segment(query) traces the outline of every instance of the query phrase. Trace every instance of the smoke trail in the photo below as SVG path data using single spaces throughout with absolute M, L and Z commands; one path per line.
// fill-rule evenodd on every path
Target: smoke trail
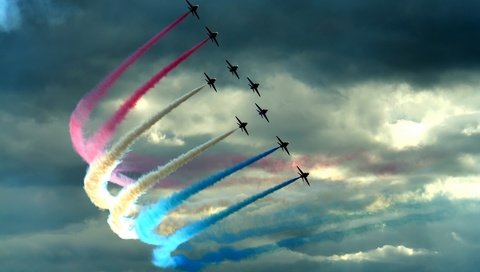
M 164 109 L 134 129 L 121 139 L 112 147 L 110 151 L 94 160 L 88 170 L 84 180 L 84 188 L 92 203 L 101 209 L 109 209 L 113 201 L 113 196 L 111 196 L 107 189 L 108 180 L 116 166 L 120 163 L 120 160 L 127 150 L 135 141 L 141 135 L 167 114 L 204 88 L 205 85 L 193 90 L 174 101 Z
M 205 143 L 172 160 L 168 163 L 147 174 L 144 175 L 135 183 L 123 188 L 118 195 L 110 209 L 110 215 L 108 221 L 112 230 L 122 238 L 131 236 L 137 238 L 134 228 L 133 221 L 129 221 L 125 225 L 125 218 L 131 210 L 138 198 L 150 189 L 161 179 L 166 177 L 208 149 L 229 136 L 237 130 L 236 128 Z
M 185 259 L 181 258 L 172 257 L 171 254 L 179 245 L 189 240 L 203 231 L 207 228 L 221 220 L 227 217 L 258 200 L 265 197 L 270 194 L 291 184 L 300 178 L 296 177 L 268 189 L 258 194 L 252 196 L 236 204 L 230 206 L 224 210 L 215 214 L 186 226 L 178 230 L 172 235 L 166 238 L 160 245 L 161 247 L 156 248 L 153 253 L 153 261 L 154 265 L 164 268 L 173 268 L 184 265 Z
M 80 156 L 89 163 L 94 159 L 86 152 L 85 147 L 83 131 L 85 123 L 89 117 L 93 109 L 116 81 L 129 67 L 152 47 L 158 41 L 188 16 L 189 12 L 186 12 L 154 36 L 134 52 L 126 59 L 113 71 L 105 78 L 78 103 L 70 118 L 70 134 L 73 147 Z
M 408 224 L 414 222 L 432 222 L 451 217 L 453 211 L 447 211 L 443 208 L 442 210 L 426 213 L 419 213 L 411 214 L 400 217 L 390 219 L 383 221 L 379 224 L 378 222 L 372 223 L 368 223 L 347 229 L 322 231 L 312 235 L 300 237 L 294 237 L 282 239 L 276 242 L 254 247 L 243 249 L 237 249 L 233 247 L 223 247 L 214 252 L 206 254 L 198 260 L 189 260 L 183 256 L 174 256 L 173 258 L 178 268 L 193 270 L 198 270 L 203 266 L 209 264 L 215 264 L 230 260 L 235 261 L 239 261 L 258 256 L 258 255 L 274 251 L 280 248 L 292 249 L 310 243 L 328 241 L 340 241 L 348 237 L 364 233 L 388 226 L 398 226 Z M 388 214 L 390 211 L 384 213 Z
M 144 242 L 149 244 L 156 245 L 164 241 L 164 238 L 153 233 L 152 231 L 163 219 L 169 212 L 182 204 L 186 200 L 193 195 L 206 188 L 212 186 L 223 179 L 236 172 L 246 167 L 271 154 L 280 148 L 279 147 L 275 147 L 226 169 L 208 177 L 177 193 L 151 206 L 144 209 L 137 218 L 136 226 L 136 231 L 140 239 Z
M 156 74 L 134 92 L 121 106 L 100 128 L 87 142 L 86 150 L 89 155 L 94 157 L 97 156 L 99 151 L 103 150 L 105 145 L 109 142 L 113 134 L 118 126 L 123 120 L 131 109 L 135 106 L 139 99 L 143 96 L 171 71 L 199 49 L 209 40 L 205 39 L 187 51 Z
M 433 209 L 441 205 L 443 207 L 446 205 L 437 202 L 427 205 L 418 205 L 418 203 L 403 203 L 393 205 L 381 212 L 375 213 L 363 210 L 350 214 L 344 215 L 338 214 L 334 214 L 318 216 L 309 216 L 307 220 L 299 220 L 283 222 L 279 224 L 277 219 L 275 225 L 255 227 L 247 229 L 234 233 L 224 233 L 220 235 L 211 234 L 203 238 L 205 240 L 212 241 L 223 244 L 240 242 L 252 238 L 256 238 L 267 235 L 271 235 L 275 233 L 279 233 L 314 227 L 318 227 L 324 223 L 333 224 L 333 223 L 340 224 L 353 221 L 381 215 L 386 216 L 397 214 L 399 210 L 417 211 L 421 210 L 423 211 L 429 208 Z M 283 210 L 278 212 L 269 214 L 268 219 L 281 218 L 279 217 L 287 218 L 292 217 L 288 214 L 289 210 L 292 215 L 301 213 L 305 214 L 309 211 L 304 207 L 299 207 L 285 211 Z M 445 213 L 445 208 L 441 210 Z M 264 220 L 270 221 L 263 217 Z

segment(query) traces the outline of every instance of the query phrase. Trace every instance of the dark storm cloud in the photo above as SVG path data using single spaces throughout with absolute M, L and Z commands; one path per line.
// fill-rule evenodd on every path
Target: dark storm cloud
M 149 247 L 134 241 L 128 241 L 117 239 L 105 223 L 106 218 L 103 217 L 73 224 L 69 224 L 59 229 L 47 231 L 41 230 L 35 233 L 2 237 L 2 243 L 0 247 L 0 259 L 2 263 L 2 270 L 9 271 L 91 271 L 152 271 L 149 261 Z
M 275 132 L 292 142 L 292 149 L 300 154 L 324 154 L 329 157 L 353 156 L 352 161 L 338 163 L 352 171 L 351 175 L 376 174 L 379 181 L 359 188 L 346 183 L 315 183 L 324 194 L 308 191 L 308 195 L 316 195 L 300 213 L 288 214 L 290 206 L 282 206 L 290 218 L 324 213 L 332 208 L 355 212 L 370 205 L 375 196 L 420 189 L 438 176 L 473 175 L 479 171 L 462 163 L 457 159 L 464 154 L 478 155 L 478 134 L 469 136 L 457 133 L 470 121 L 454 120 L 439 131 L 436 143 L 398 152 L 373 140 L 373 135 L 389 122 L 381 113 L 382 101 L 374 101 L 372 92 L 360 97 L 346 97 L 319 92 L 366 81 L 405 82 L 430 86 L 471 80 L 480 63 L 478 1 L 320 1 L 243 1 L 199 0 L 201 22 L 190 16 L 136 64 L 117 85 L 114 92 L 128 85 L 138 85 L 175 57 L 205 37 L 204 24 L 219 32 L 220 49 L 210 43 L 177 70 L 188 73 L 189 79 L 182 78 L 181 90 L 200 84 L 203 70 L 218 76 L 220 85 L 236 86 L 225 69 L 224 57 L 240 65 L 240 76 L 249 75 L 261 82 L 266 91 L 262 97 L 271 109 L 272 126 L 267 130 L 264 123 L 256 123 L 253 108 L 238 109 L 238 113 L 248 118 L 254 135 L 243 141 L 222 144 L 212 151 L 222 155 L 224 150 L 252 155 L 273 143 Z M 86 165 L 74 154 L 69 142 L 67 119 L 79 99 L 136 48 L 186 10 L 185 1 L 157 0 L 137 1 L 43 1 L 23 2 L 21 28 L 0 35 L 0 74 L 0 124 L 6 129 L 0 136 L 0 186 L 0 206 L 13 208 L 0 211 L 2 226 L 0 235 L 9 236 L 0 255 L 7 271 L 130 271 L 151 271 L 148 248 L 132 243 L 127 246 L 110 232 L 104 215 L 94 226 L 84 222 L 99 214 L 81 190 Z M 208 131 L 183 136 L 186 146 L 155 146 L 141 141 L 134 151 L 164 155 L 165 160 L 209 139 L 212 133 Z M 423 260 L 415 266 L 396 267 L 373 263 L 322 264 L 326 270 L 394 271 L 429 267 L 432 260 Z M 427 239 L 414 243 L 420 235 L 407 230 L 382 241 L 399 242 L 408 241 L 420 247 L 429 247 L 431 241 L 448 233 L 450 229 L 432 235 L 427 225 L 421 234 L 430 234 Z M 247 270 L 266 271 L 278 267 L 278 263 L 259 258 L 258 262 L 246 266 L 242 263 L 229 263 L 241 272 Z M 353 243 L 338 246 L 329 252 L 333 254 L 344 252 L 354 244 L 360 251 L 381 245 L 376 232 L 361 245 Z M 299 260 L 282 268 L 286 270 L 318 271 L 319 264 L 308 260 Z M 199 119 L 182 116 L 170 122 L 182 129 L 191 124 L 186 119 L 203 124 L 209 120 L 198 110 Z M 462 257 L 467 271 L 476 258 L 471 250 L 459 257 L 462 248 L 458 247 L 448 261 Z M 51 3 L 56 20 L 48 20 L 39 2 Z M 217 116 L 215 130 L 233 124 L 233 119 Z M 392 185 L 387 177 L 401 174 L 409 183 Z M 202 169 L 198 168 L 178 175 L 195 181 Z M 94 114 L 94 124 L 113 109 L 102 109 Z M 226 99 L 215 105 L 210 98 L 207 106 L 219 112 Z M 237 216 L 237 229 L 252 218 Z M 473 232 L 478 222 L 473 221 L 461 233 Z M 378 155 L 378 161 L 369 161 L 365 153 Z M 121 130 L 133 127 L 133 120 L 128 120 Z M 266 214 L 260 214 L 257 224 L 264 224 Z M 35 268 L 26 263 L 31 260 L 39 262 Z M 242 104 L 240 100 L 231 101 L 233 111 L 233 104 Z M 287 106 L 293 100 L 296 108 Z M 449 239 L 437 239 L 441 244 Z M 358 100 L 349 105 L 348 99 Z M 122 90 L 121 97 L 130 90 Z
M 91 206 L 80 185 L 68 187 L 49 187 L 43 186 L 42 180 L 36 180 L 37 186 L 9 187 L 1 187 L 0 196 L 0 205 L 5 208 L 0 211 L 0 218 L 2 218 L 2 227 L 0 231 L 0 236 L 15 234 L 35 233 L 47 230 L 55 230 L 63 227 L 67 224 L 83 222 L 86 218 L 90 218 L 98 215 L 98 210 Z
M 221 32 L 220 40 L 223 45 L 219 50 L 210 45 L 182 67 L 225 73 L 223 60 L 226 55 L 240 64 L 243 76 L 248 72 L 257 78 L 268 72 L 260 69 L 285 70 L 308 82 L 328 84 L 343 84 L 371 79 L 384 80 L 389 79 L 422 83 L 437 83 L 450 73 L 477 69 L 480 62 L 479 46 L 480 22 L 475 11 L 480 9 L 479 1 L 410 1 L 394 2 L 374 1 L 354 3 L 350 1 L 281 1 L 200 1 L 201 23 L 190 17 L 142 60 L 146 62 L 164 57 L 172 58 L 191 46 L 204 36 L 203 23 Z M 95 2 L 77 1 L 52 1 L 52 5 L 59 6 L 68 11 L 61 23 L 52 25 L 40 20 L 35 20 L 36 12 L 27 12 L 25 22 L 20 30 L 0 35 L 0 50 L 4 52 L 0 68 L 3 80 L 0 84 L 2 91 L 29 93 L 36 102 L 34 106 L 22 103 L 25 112 L 37 112 L 54 98 L 56 102 L 48 111 L 59 110 L 66 113 L 81 95 L 91 88 L 111 69 L 140 44 L 186 10 L 185 4 L 181 0 L 174 4 L 170 1 L 144 1 L 137 3 L 110 1 Z

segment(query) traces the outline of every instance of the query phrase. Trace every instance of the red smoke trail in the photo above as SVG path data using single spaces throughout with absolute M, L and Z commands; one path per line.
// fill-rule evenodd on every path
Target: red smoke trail
M 114 114 L 111 118 L 104 123 L 101 127 L 87 142 L 87 148 L 86 152 L 94 157 L 96 157 L 103 150 L 105 145 L 109 142 L 118 125 L 122 122 L 130 110 L 135 106 L 139 99 L 143 96 L 171 71 L 203 46 L 209 39 L 207 38 L 185 52 L 179 57 L 156 74 L 149 80 L 134 92 L 122 105 Z
M 79 102 L 71 116 L 70 121 L 70 133 L 73 146 L 75 150 L 87 163 L 94 159 L 85 148 L 85 143 L 83 137 L 83 132 L 84 126 L 94 108 L 111 87 L 122 74 L 137 60 L 153 46 L 160 39 L 188 16 L 190 12 L 186 12 L 165 28 L 159 32 L 133 53 L 126 59 L 112 72 Z M 98 150 L 92 154 L 97 154 L 102 151 Z

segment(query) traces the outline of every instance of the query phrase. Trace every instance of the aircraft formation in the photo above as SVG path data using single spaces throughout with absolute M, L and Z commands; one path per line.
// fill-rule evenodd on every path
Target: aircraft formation
M 229 60 L 225 60 L 227 64 L 228 71 L 239 80 L 240 78 L 238 71 L 239 66 L 231 63 Z M 252 80 L 247 75 L 246 79 L 247 79 L 249 88 L 260 97 L 261 97 L 260 93 L 258 89 L 260 85 L 259 83 Z M 207 31 L 208 38 L 219 47 L 220 46 L 216 37 L 220 34 L 211 30 L 207 27 L 204 27 Z M 256 109 L 260 117 L 264 119 L 269 123 L 270 122 L 267 116 L 268 109 L 260 107 L 257 103 L 255 103 Z M 190 13 L 200 20 L 198 13 L 199 5 L 194 5 L 188 0 L 186 0 Z M 210 76 L 206 73 L 204 73 L 206 83 L 217 93 L 217 89 L 215 85 L 216 81 L 216 78 Z M 281 140 L 278 136 L 276 136 L 278 143 L 279 147 L 289 155 L 291 154 L 287 148 L 290 142 L 285 142 Z M 310 184 L 307 178 L 310 174 L 308 172 L 304 172 L 297 166 L 299 178 L 301 178 L 309 187 Z M 249 133 L 247 129 L 247 122 L 243 122 L 236 116 L 237 123 L 238 127 L 249 136 Z

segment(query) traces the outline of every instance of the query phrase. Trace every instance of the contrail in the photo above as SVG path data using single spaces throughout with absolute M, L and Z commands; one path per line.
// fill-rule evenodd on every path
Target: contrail
M 204 85 L 195 89 L 174 101 L 164 109 L 131 131 L 113 146 L 110 151 L 99 157 L 92 162 L 88 170 L 84 180 L 84 188 L 92 203 L 101 209 L 106 209 L 110 208 L 114 198 L 110 194 L 107 189 L 108 180 L 116 166 L 121 162 L 120 160 L 128 150 L 128 149 L 136 140 L 140 136 L 149 129 L 157 122 L 167 114 L 194 95 L 206 86 Z
M 105 123 L 100 128 L 87 142 L 86 151 L 91 156 L 95 157 L 99 151 L 103 150 L 105 146 L 110 140 L 117 127 L 124 119 L 130 110 L 135 106 L 139 99 L 143 96 L 171 71 L 199 49 L 209 40 L 205 39 L 197 44 L 193 47 L 185 52 L 179 57 L 165 67 L 151 78 L 144 84 L 137 89 Z
M 232 130 L 188 151 L 187 153 L 183 154 L 164 165 L 151 172 L 144 175 L 135 183 L 123 188 L 115 199 L 115 201 L 110 209 L 110 215 L 108 221 L 112 230 L 121 237 L 134 237 L 137 238 L 136 234 L 132 236 L 132 231 L 134 231 L 134 224 L 129 225 L 125 224 L 125 217 L 128 216 L 137 199 L 150 189 L 161 179 L 166 177 L 208 149 L 229 136 L 235 132 L 237 128 Z M 133 221 L 129 221 L 128 223 L 133 223 Z
M 91 158 L 92 155 L 86 152 L 83 132 L 85 124 L 93 110 L 100 100 L 123 73 L 137 60 L 149 50 L 152 46 L 188 16 L 189 12 L 186 12 L 162 30 L 155 35 L 149 40 L 135 51 L 126 59 L 113 71 L 108 75 L 78 103 L 70 118 L 70 134 L 72 143 L 75 150 L 88 164 L 95 158 Z
M 154 265 L 164 268 L 174 268 L 183 265 L 182 259 L 172 257 L 171 254 L 179 245 L 189 240 L 217 222 L 229 216 L 256 201 L 267 196 L 272 193 L 289 185 L 299 179 L 299 177 L 294 178 L 272 187 L 262 192 L 252 196 L 236 204 L 230 206 L 222 211 L 186 226 L 178 230 L 173 234 L 162 241 L 162 243 L 157 246 L 162 246 L 155 249 L 153 253 L 153 261 Z
M 167 198 L 162 200 L 156 204 L 145 208 L 143 210 L 137 218 L 136 226 L 136 231 L 142 242 L 153 245 L 157 245 L 163 241 L 164 241 L 164 237 L 160 237 L 152 232 L 152 231 L 163 219 L 169 212 L 182 204 L 186 200 L 193 195 L 213 185 L 232 174 L 254 163 L 278 150 L 280 147 L 275 147 L 226 169 L 208 177 L 177 193 Z

